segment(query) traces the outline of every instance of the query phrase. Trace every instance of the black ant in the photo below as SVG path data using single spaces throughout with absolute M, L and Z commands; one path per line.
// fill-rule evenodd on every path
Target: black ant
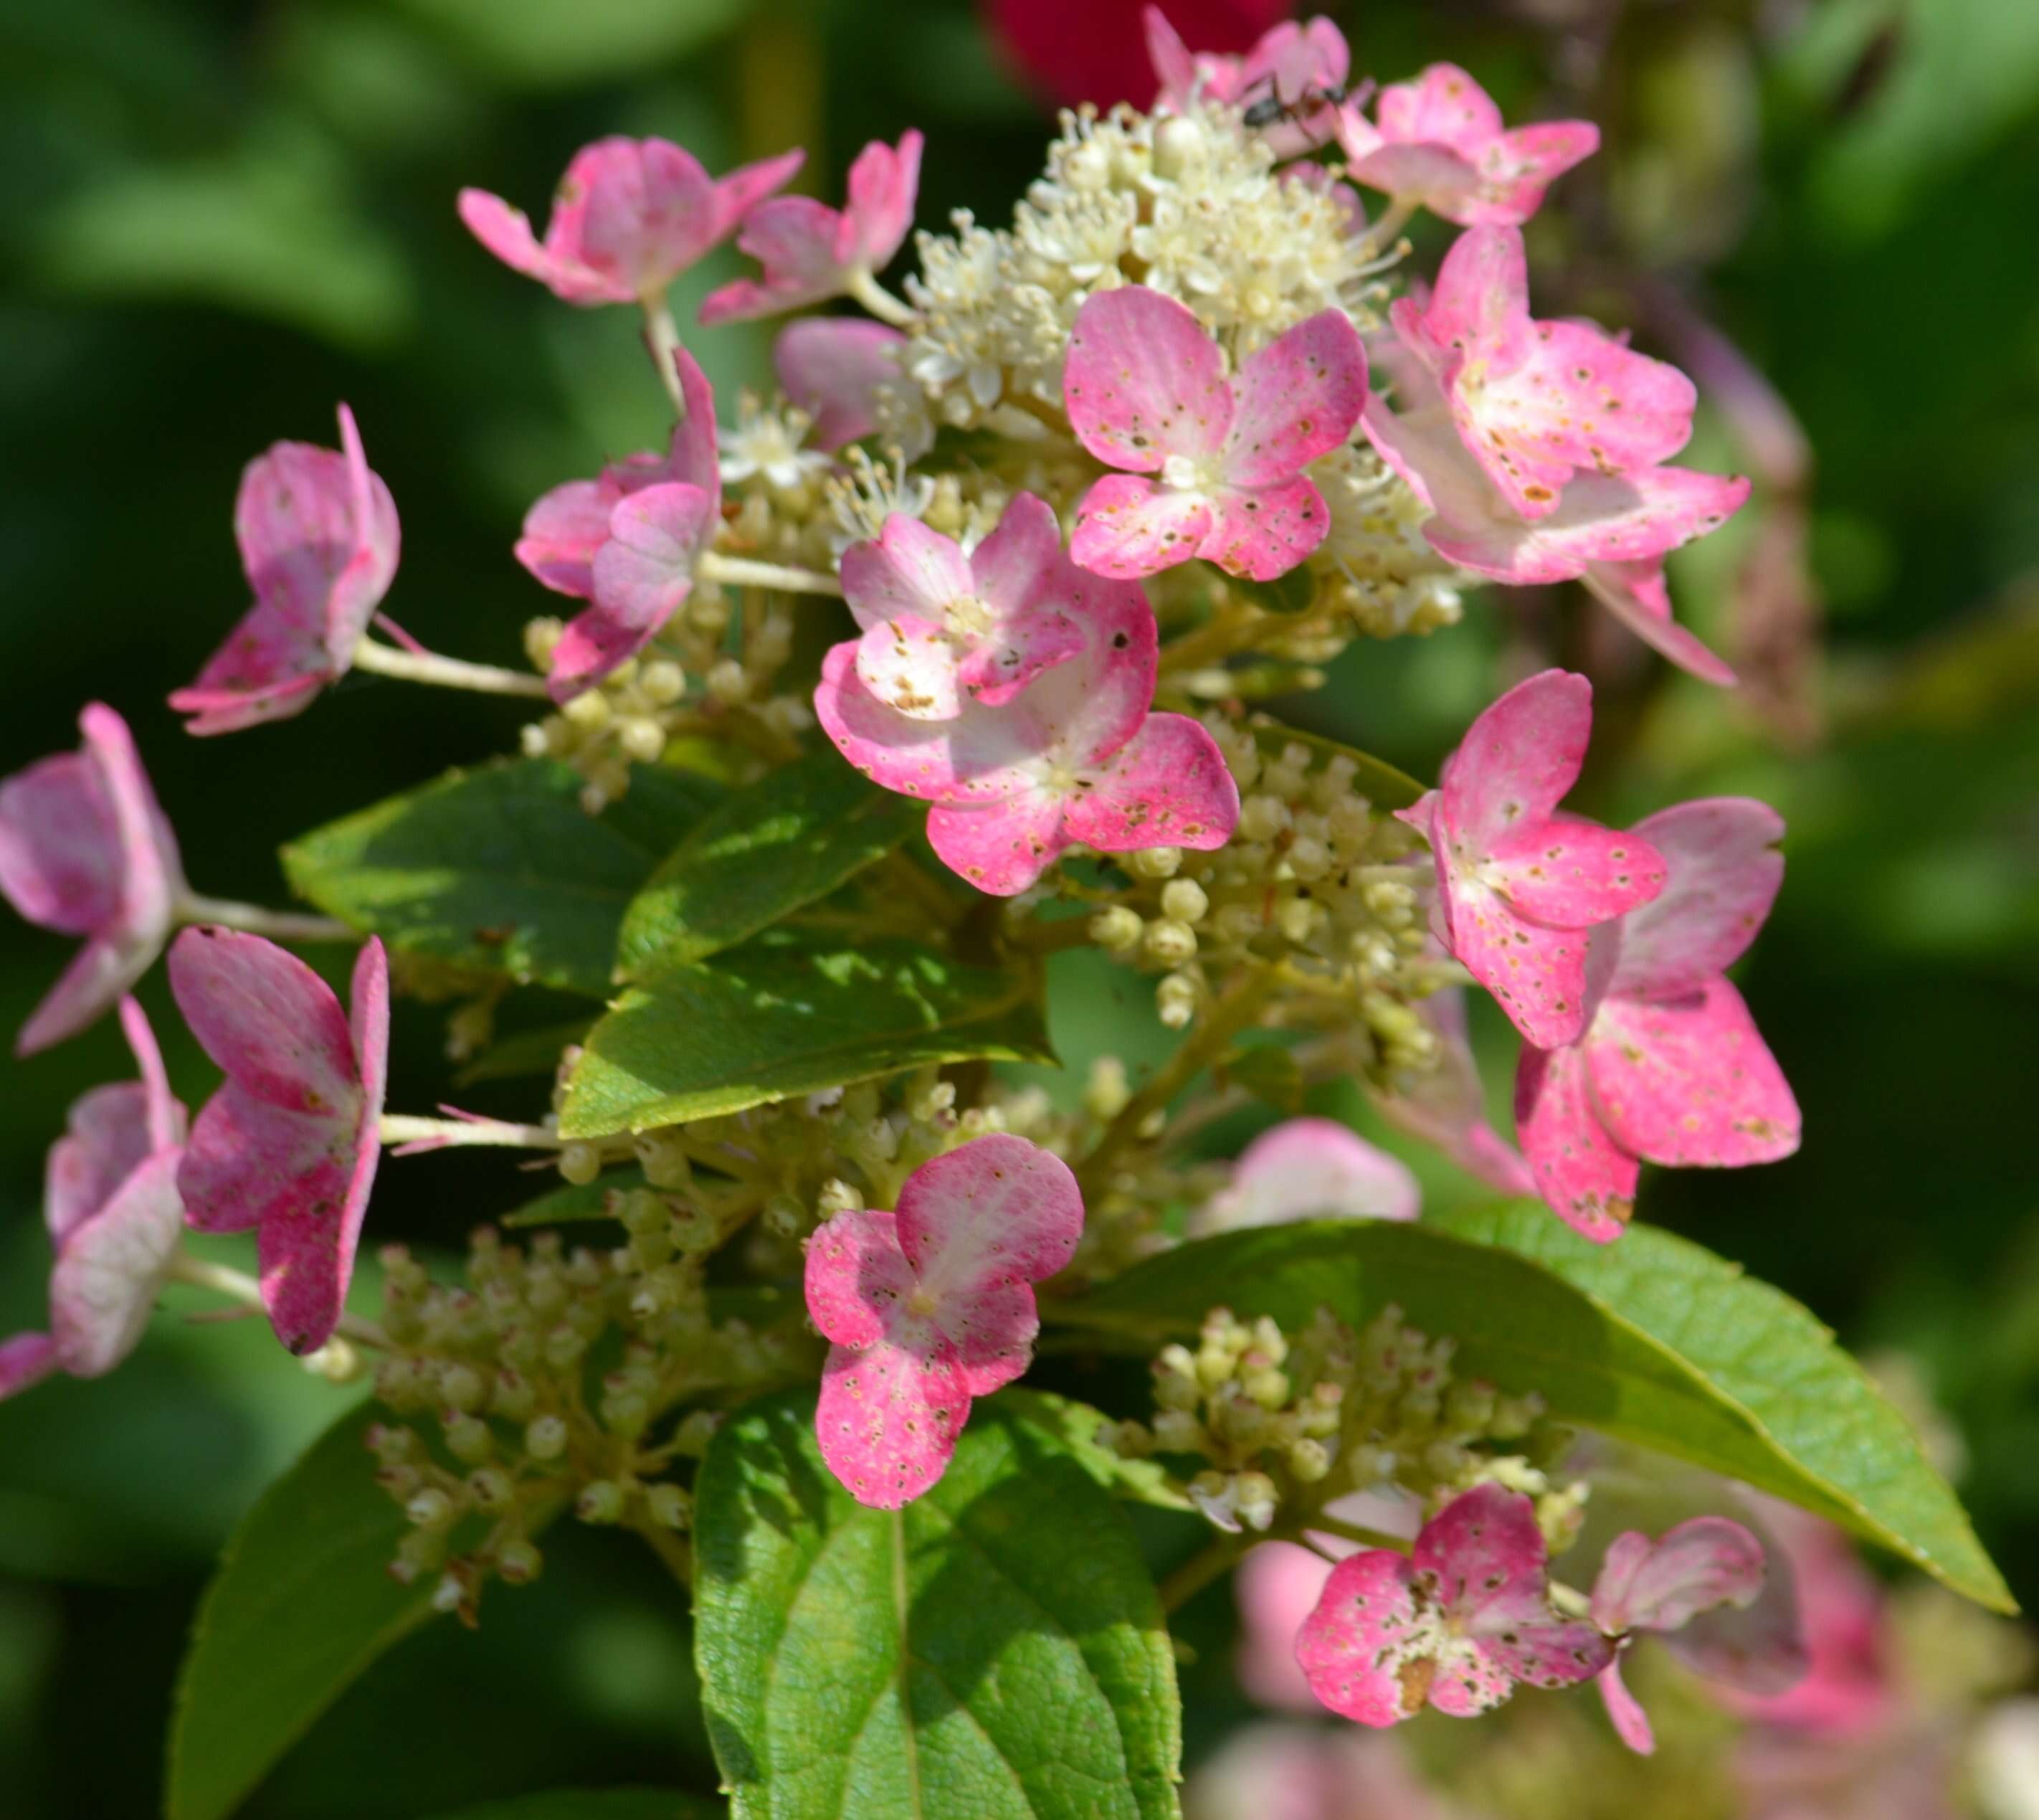
M 1245 107 L 1242 123 L 1251 130 L 1265 127 L 1281 120 L 1302 127 L 1319 108 L 1341 106 L 1350 93 L 1345 84 L 1335 83 L 1307 87 L 1293 101 L 1283 99 L 1278 89 Z M 1275 75 L 1272 72 L 1258 79 L 1251 86 L 1275 83 Z

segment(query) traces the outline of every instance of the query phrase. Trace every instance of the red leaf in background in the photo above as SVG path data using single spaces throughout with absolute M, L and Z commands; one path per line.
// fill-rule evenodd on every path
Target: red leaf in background
M 1145 0 L 982 0 L 981 11 L 994 39 L 1035 90 L 1060 105 L 1088 101 L 1103 107 L 1122 100 L 1144 105 L 1153 98 L 1158 83 L 1149 63 L 1144 34 Z M 1292 14 L 1289 0 L 1168 0 L 1161 9 L 1193 51 L 1243 53 L 1268 28 Z

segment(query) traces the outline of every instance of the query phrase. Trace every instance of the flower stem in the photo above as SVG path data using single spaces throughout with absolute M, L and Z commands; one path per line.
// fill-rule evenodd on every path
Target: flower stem
M 484 1119 L 441 1119 L 385 1113 L 379 1122 L 382 1144 L 435 1149 L 459 1146 L 500 1146 L 529 1149 L 559 1149 L 563 1142 L 557 1133 L 545 1127 Z
M 683 1588 L 691 1588 L 693 1583 L 693 1565 L 691 1551 L 679 1537 L 646 1515 L 632 1519 L 628 1526 L 643 1538 Z
M 281 940 L 315 941 L 352 941 L 359 940 L 359 932 L 343 921 L 319 916 L 275 910 L 236 901 L 187 893 L 177 906 L 180 920 L 188 923 L 217 925 Z
M 641 298 L 644 340 L 655 370 L 670 401 L 678 421 L 684 423 L 687 416 L 686 400 L 674 357 L 681 345 L 677 327 L 664 291 Z
M 917 313 L 879 284 L 869 272 L 860 269 L 849 273 L 845 288 L 851 297 L 881 321 L 894 327 L 904 328 L 917 321 Z
M 699 558 L 695 572 L 701 579 L 736 586 L 754 586 L 789 593 L 841 597 L 844 590 L 838 578 L 817 571 L 707 553 Z
M 1315 1531 L 1335 1535 L 1373 1549 L 1386 1549 L 1404 1554 L 1410 1553 L 1414 1545 L 1409 1538 L 1338 1519 L 1320 1511 L 1299 1521 L 1295 1528 L 1303 1537 Z
M 167 1280 L 211 1291 L 253 1311 L 267 1313 L 260 1281 L 247 1273 L 180 1249 L 173 1257 L 166 1273 Z M 378 1325 L 350 1315 L 342 1314 L 336 1332 L 370 1348 L 388 1349 L 391 1343 Z M 346 1362 L 347 1351 L 336 1341 L 300 1359 L 308 1369 L 342 1380 L 351 1373 L 336 1373 Z
M 1241 1537 L 1220 1536 L 1164 1579 L 1157 1589 L 1164 1613 L 1172 1613 L 1232 1566 L 1244 1546 Z
M 544 679 L 529 674 L 487 665 L 473 663 L 435 654 L 419 654 L 401 651 L 365 636 L 355 647 L 351 662 L 356 669 L 423 684 L 496 694 L 545 699 L 548 693 Z

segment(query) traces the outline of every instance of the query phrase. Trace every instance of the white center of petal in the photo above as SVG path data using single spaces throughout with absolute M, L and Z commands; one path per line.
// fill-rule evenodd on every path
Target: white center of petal
M 951 598 L 944 610 L 945 628 L 951 639 L 963 644 L 973 641 L 989 632 L 995 617 L 989 604 L 975 595 L 963 595 Z
M 938 1298 L 926 1283 L 919 1283 L 910 1291 L 906 1299 L 906 1306 L 908 1313 L 921 1318 L 931 1318 L 936 1312 L 940 1305 Z
M 1175 491 L 1202 491 L 1206 487 L 1206 477 L 1197 462 L 1192 458 L 1179 454 L 1168 456 L 1164 463 L 1160 477 L 1164 486 Z

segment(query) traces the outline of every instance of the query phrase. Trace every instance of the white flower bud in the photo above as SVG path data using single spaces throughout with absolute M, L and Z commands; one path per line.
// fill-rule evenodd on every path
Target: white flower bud
M 1166 917 L 1149 924 L 1145 932 L 1144 945 L 1148 954 L 1157 961 L 1175 967 L 1194 957 L 1198 949 L 1195 931 L 1186 922 Z
M 742 701 L 750 692 L 750 680 L 742 664 L 731 657 L 718 660 L 709 670 L 704 680 L 707 690 L 716 701 L 732 704 Z
M 1154 131 L 1152 167 L 1155 177 L 1173 182 L 1205 161 L 1207 148 L 1203 131 L 1195 120 L 1182 116 L 1161 120 Z
M 583 1187 L 594 1182 L 602 1172 L 602 1161 L 599 1150 L 590 1143 L 575 1142 L 564 1145 L 558 1155 L 557 1165 L 560 1175 L 568 1184 Z
M 619 743 L 625 756 L 636 762 L 648 764 L 656 762 L 666 748 L 666 732 L 658 721 L 647 716 L 636 716 L 623 721 L 619 730 Z
M 657 705 L 670 705 L 682 699 L 685 688 L 685 674 L 678 663 L 666 659 L 656 659 L 645 663 L 639 677 L 639 686 L 647 700 Z
M 1120 857 L 1120 862 L 1137 877 L 1157 880 L 1172 877 L 1179 868 L 1183 857 L 1181 849 L 1171 846 L 1158 846 L 1134 851 Z
M 1110 952 L 1124 953 L 1140 941 L 1145 925 L 1139 914 L 1126 906 L 1111 906 L 1099 911 L 1091 918 L 1088 930 L 1092 940 Z
M 1167 1028 L 1185 1029 L 1194 1020 L 1199 996 L 1196 983 L 1186 975 L 1174 973 L 1164 977 L 1156 987 L 1156 1006 L 1159 1020 Z
M 564 1452 L 568 1438 L 567 1425 L 560 1417 L 549 1415 L 535 1419 L 527 1425 L 525 1437 L 526 1450 L 531 1458 L 543 1463 L 556 1459 Z
M 1202 921 L 1209 910 L 1209 897 L 1202 887 L 1193 880 L 1177 879 L 1167 884 L 1161 895 L 1161 906 L 1165 916 L 1192 925 Z
M 1256 842 L 1270 842 L 1289 827 L 1292 815 L 1287 804 L 1275 795 L 1256 794 L 1247 797 L 1242 804 L 1237 830 L 1240 839 Z

